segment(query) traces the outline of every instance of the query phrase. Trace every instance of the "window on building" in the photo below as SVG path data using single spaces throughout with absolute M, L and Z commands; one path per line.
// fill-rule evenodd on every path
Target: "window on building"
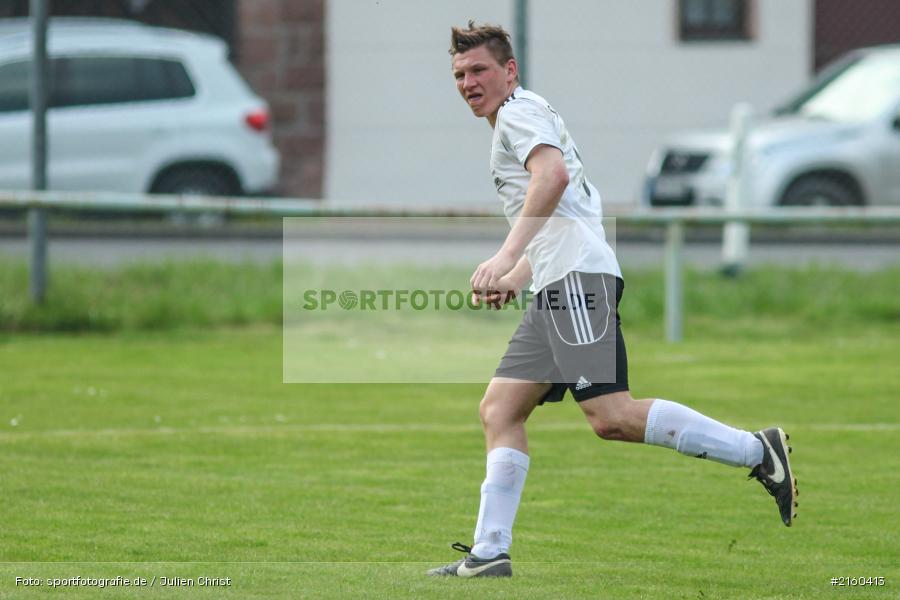
M 752 38 L 752 33 L 750 24 L 751 18 L 752 0 L 679 0 L 679 32 L 681 41 L 707 41 L 748 40 Z

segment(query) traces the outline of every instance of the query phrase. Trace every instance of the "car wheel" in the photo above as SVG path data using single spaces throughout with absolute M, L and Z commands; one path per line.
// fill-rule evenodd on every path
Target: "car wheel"
M 821 176 L 802 178 L 792 184 L 782 197 L 781 202 L 782 206 L 857 206 L 863 203 L 857 191 L 847 184 L 837 179 Z
M 219 196 L 235 195 L 237 191 L 231 177 L 223 172 L 209 169 L 197 169 L 185 168 L 168 172 L 161 177 L 154 187 L 154 192 L 162 194 L 189 194 Z
M 172 171 L 163 175 L 154 187 L 154 192 L 161 194 L 183 195 L 226 196 L 236 195 L 238 191 L 231 178 L 222 172 L 208 169 L 196 169 L 186 168 Z M 214 212 L 206 212 L 189 214 L 181 212 L 176 212 L 169 215 L 169 220 L 176 225 L 196 225 L 202 227 L 211 227 L 223 224 L 226 219 L 222 213 Z

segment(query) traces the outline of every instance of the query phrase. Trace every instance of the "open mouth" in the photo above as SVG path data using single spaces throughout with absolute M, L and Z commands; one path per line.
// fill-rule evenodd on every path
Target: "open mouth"
M 470 105 L 474 105 L 475 104 L 481 100 L 483 96 L 480 94 L 472 94 L 467 97 L 467 101 Z

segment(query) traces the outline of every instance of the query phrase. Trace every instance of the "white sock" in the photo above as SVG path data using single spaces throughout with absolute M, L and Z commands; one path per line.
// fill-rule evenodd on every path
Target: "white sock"
M 493 449 L 487 456 L 486 477 L 481 487 L 481 500 L 472 553 L 481 558 L 492 558 L 501 553 L 508 553 L 512 538 L 511 532 L 529 466 L 529 456 L 515 449 L 502 447 Z
M 645 443 L 675 449 L 679 452 L 691 456 L 710 459 L 733 466 L 753 467 L 762 461 L 763 453 L 762 443 L 753 434 L 730 427 L 707 417 L 683 405 L 663 399 L 656 399 L 650 407 L 645 434 Z

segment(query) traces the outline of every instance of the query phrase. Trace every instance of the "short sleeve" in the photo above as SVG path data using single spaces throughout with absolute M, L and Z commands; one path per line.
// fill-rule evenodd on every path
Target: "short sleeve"
M 500 110 L 498 117 L 498 125 L 500 138 L 505 147 L 515 155 L 520 164 L 524 165 L 532 150 L 538 145 L 545 144 L 562 149 L 562 145 L 553 115 L 547 108 L 529 100 L 519 99 L 510 102 Z

